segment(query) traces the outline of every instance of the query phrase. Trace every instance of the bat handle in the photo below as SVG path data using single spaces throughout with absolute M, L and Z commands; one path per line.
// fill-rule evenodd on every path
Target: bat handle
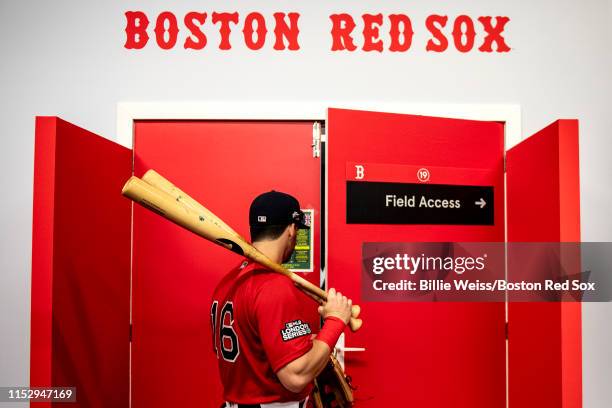
M 287 276 L 293 280 L 294 284 L 309 296 L 319 303 L 324 303 L 327 299 L 327 293 L 323 290 L 300 276 L 286 269 L 280 265 L 272 263 L 269 264 L 271 268 Z M 359 305 L 352 305 L 351 312 L 351 319 L 349 322 L 349 326 L 353 332 L 355 332 L 360 329 L 363 323 L 361 319 L 358 319 L 361 309 Z
M 305 290 L 303 291 L 312 298 L 319 303 L 323 303 L 327 300 L 324 296 L 323 298 L 319 292 L 315 293 L 309 290 L 309 288 L 297 285 Z M 351 317 L 357 319 L 360 314 L 361 310 L 360 306 L 355 304 L 356 305 L 352 305 L 351 310 Z M 323 294 L 325 294 L 326 295 L 324 291 Z
M 348 325 L 351 331 L 355 332 L 359 330 L 364 322 L 358 318 L 360 314 L 361 309 L 359 305 L 352 305 L 351 310 L 351 317 Z M 298 284 L 298 287 L 302 288 L 305 293 L 312 298 L 318 303 L 321 304 L 327 300 L 320 295 L 326 295 L 326 293 L 321 291 L 322 293 L 315 291 L 310 290 L 310 287 L 304 286 Z

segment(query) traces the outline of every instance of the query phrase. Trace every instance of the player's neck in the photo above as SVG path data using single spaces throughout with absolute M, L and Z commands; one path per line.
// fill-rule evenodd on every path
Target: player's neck
M 284 250 L 283 246 L 280 243 L 278 239 L 273 241 L 262 241 L 254 242 L 253 245 L 254 247 L 268 257 L 272 261 L 280 264 L 283 260 Z

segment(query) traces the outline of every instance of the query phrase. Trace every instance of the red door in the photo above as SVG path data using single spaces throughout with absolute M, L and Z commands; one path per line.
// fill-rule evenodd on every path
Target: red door
M 36 117 L 33 213 L 30 387 L 76 387 L 76 403 L 67 405 L 78 407 L 108 407 L 127 408 L 129 404 L 130 240 L 131 204 L 121 194 L 121 189 L 132 170 L 132 151 L 56 117 Z M 33 403 L 32 407 L 52 406 L 47 402 Z
M 360 407 L 404 406 L 409 407 L 452 407 L 487 408 L 506 407 L 505 380 L 505 303 L 440 303 L 362 302 L 361 297 L 361 247 L 363 242 L 434 242 L 438 241 L 477 242 L 504 241 L 504 127 L 499 123 L 333 109 L 328 111 L 328 239 L 327 264 L 329 287 L 337 287 L 363 306 L 364 327 L 358 332 L 347 336 L 347 347 L 366 347 L 366 352 L 346 354 L 346 370 L 358 388 L 355 395 Z M 492 225 L 443 225 L 421 224 L 400 225 L 382 224 L 347 224 L 347 182 L 356 178 L 357 174 L 347 174 L 347 167 L 354 164 L 376 169 L 378 181 L 416 181 L 418 169 L 427 168 L 432 178 L 426 182 L 445 184 L 472 184 L 465 174 L 490 174 L 487 185 L 492 186 L 494 193 L 494 217 Z M 388 176 L 392 180 L 380 180 Z
M 574 120 L 559 120 L 509 150 L 507 154 L 508 228 L 508 240 L 516 242 L 580 242 L 580 204 L 578 122 Z M 582 406 L 581 303 L 527 303 L 511 302 L 508 307 L 509 341 L 509 402 L 512 407 L 535 406 L 545 408 L 554 407 L 577 408 Z
M 132 404 L 134 408 L 179 406 L 184 407 L 218 407 L 222 400 L 215 355 L 212 350 L 209 316 L 210 300 L 214 288 L 222 275 L 239 262 L 239 257 L 180 228 L 137 205 L 134 209 L 133 240 L 133 281 Z M 141 177 L 146 170 L 153 168 L 214 212 L 242 235 L 248 237 L 248 208 L 253 198 L 260 193 L 274 189 L 287 192 L 297 197 L 304 209 L 314 209 L 314 259 L 313 272 L 304 275 L 315 284 L 319 284 L 319 240 L 320 160 L 312 157 L 313 122 L 181 121 L 147 121 L 136 123 L 134 145 L 135 158 L 134 173 Z M 316 306 L 312 303 L 312 318 L 316 325 Z

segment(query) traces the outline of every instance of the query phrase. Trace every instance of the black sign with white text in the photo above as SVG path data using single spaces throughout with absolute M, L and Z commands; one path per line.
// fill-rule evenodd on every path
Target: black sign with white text
M 494 217 L 493 186 L 485 186 L 399 183 L 383 182 L 363 182 L 347 181 L 347 211 L 346 220 L 347 224 L 426 224 L 449 225 L 494 225 Z

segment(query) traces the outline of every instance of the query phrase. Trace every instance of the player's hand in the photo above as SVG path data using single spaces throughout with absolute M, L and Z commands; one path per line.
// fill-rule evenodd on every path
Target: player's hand
M 352 300 L 338 292 L 332 287 L 328 292 L 327 301 L 317 308 L 319 313 L 324 319 L 331 316 L 337 317 L 344 321 L 347 325 L 351 316 L 351 312 Z

